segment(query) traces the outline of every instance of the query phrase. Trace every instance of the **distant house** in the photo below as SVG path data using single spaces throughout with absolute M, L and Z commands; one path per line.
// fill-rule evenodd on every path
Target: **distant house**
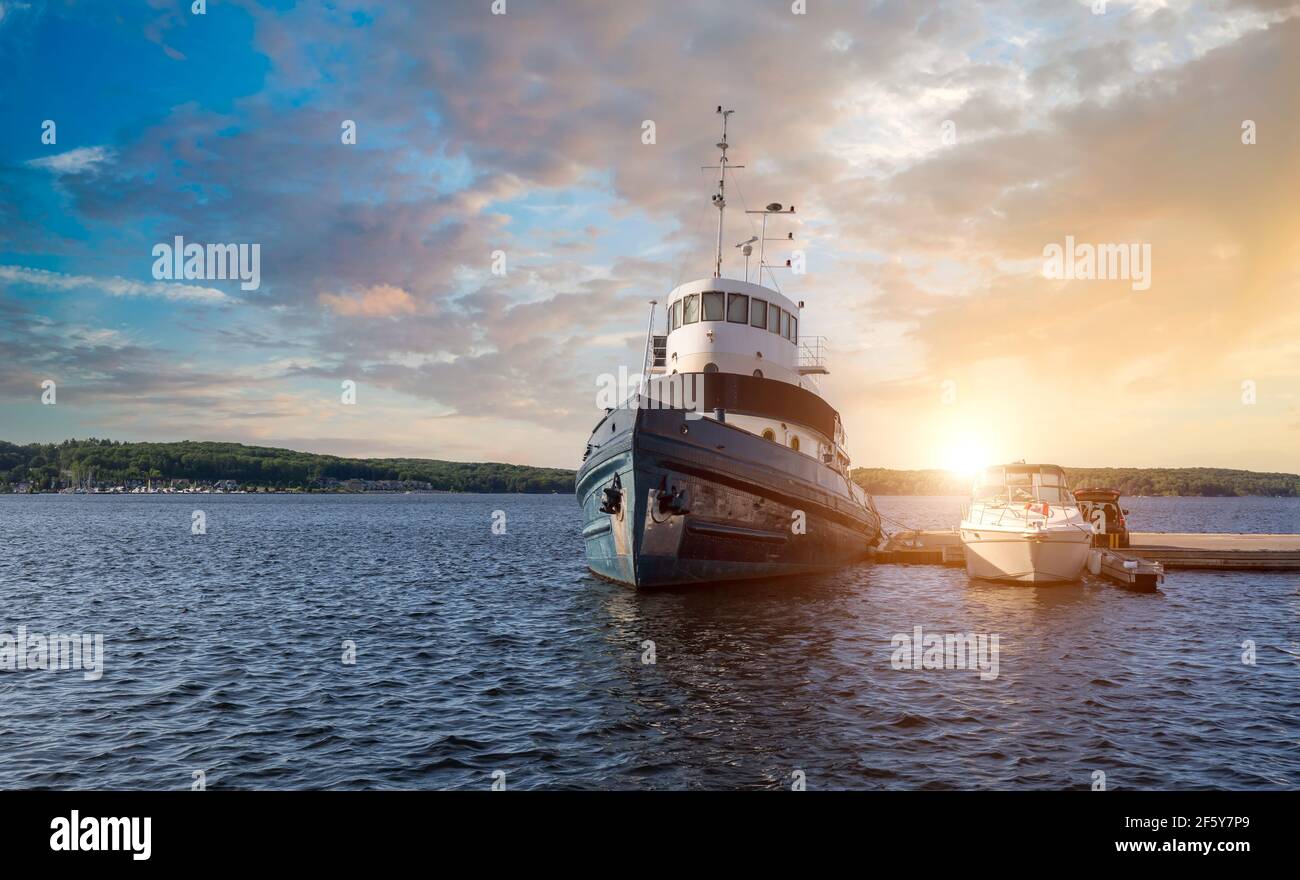
M 13 484 L 13 491 L 17 493 L 29 493 L 31 490 L 31 483 L 24 481 Z

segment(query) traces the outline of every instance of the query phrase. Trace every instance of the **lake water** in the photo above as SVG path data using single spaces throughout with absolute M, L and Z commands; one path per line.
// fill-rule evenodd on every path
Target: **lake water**
M 200 771 L 209 788 L 489 788 L 500 770 L 508 788 L 779 788 L 802 775 L 809 789 L 1015 788 L 1088 789 L 1101 770 L 1108 788 L 1293 788 L 1300 784 L 1300 579 L 1296 574 L 1170 572 L 1161 594 L 1133 594 L 1102 582 L 1035 588 L 971 582 L 962 569 L 865 564 L 828 576 L 645 593 L 598 581 L 585 572 L 578 507 L 571 496 L 0 496 L 0 633 L 95 633 L 104 636 L 104 675 L 92 681 L 76 670 L 0 671 L 0 787 L 186 789 Z M 1134 530 L 1300 532 L 1300 499 L 1127 499 Z M 895 669 L 892 637 L 923 632 L 997 635 L 1000 646 L 996 678 L 971 669 Z M 952 527 L 961 499 L 879 498 L 882 513 L 915 527 Z M 193 510 L 205 511 L 207 534 L 190 534 Z M 493 511 L 505 512 L 505 535 L 492 533 Z M 1246 640 L 1255 642 L 1255 664 L 1241 662 Z M 355 664 L 344 664 L 345 640 L 356 645 Z

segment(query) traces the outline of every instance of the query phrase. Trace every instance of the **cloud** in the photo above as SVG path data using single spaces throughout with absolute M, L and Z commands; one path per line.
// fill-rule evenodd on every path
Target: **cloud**
M 319 294 L 319 300 L 336 314 L 345 316 L 390 317 L 402 314 L 413 314 L 417 308 L 416 302 L 409 293 L 393 285 L 382 284 L 367 288 L 358 296 L 325 293 Z
M 85 288 L 97 289 L 116 297 L 133 297 L 158 298 L 176 302 L 193 302 L 209 304 L 226 303 L 230 298 L 222 291 L 212 288 L 168 282 L 139 282 L 117 277 L 99 278 L 81 275 L 71 275 L 45 270 L 9 265 L 0 265 L 0 282 L 23 284 L 63 291 Z
M 58 175 L 75 175 L 95 172 L 100 165 L 111 161 L 114 157 L 114 150 L 104 146 L 78 148 L 44 158 L 29 160 L 26 164 L 31 167 L 46 170 Z
M 253 44 L 268 60 L 254 91 L 170 107 L 96 157 L 55 156 L 1 172 L 31 188 L 58 189 L 68 229 L 37 219 L 22 197 L 0 206 L 11 253 L 58 254 L 62 266 L 97 265 L 183 231 L 192 240 L 263 242 L 264 296 L 232 301 L 223 327 L 184 326 L 202 337 L 213 360 L 267 355 L 274 395 L 248 379 L 254 402 L 196 413 L 195 431 L 226 429 L 221 417 L 285 407 L 279 436 L 302 438 L 317 426 L 289 422 L 294 393 L 353 377 L 407 433 L 384 441 L 420 447 L 419 431 L 455 440 L 470 458 L 482 437 L 507 458 L 573 464 L 598 373 L 641 363 L 646 301 L 711 270 L 711 179 L 698 169 L 716 156 L 715 103 L 734 105 L 732 159 L 749 167 L 736 177 L 732 208 L 796 202 L 794 230 L 809 259 L 807 276 L 778 275 L 783 289 L 808 303 L 803 330 L 828 332 L 838 354 L 826 387 L 844 414 L 858 463 L 914 465 L 941 423 L 932 412 L 936 383 L 953 377 L 976 419 L 980 402 L 1030 445 L 1069 433 L 1070 453 L 1117 462 L 1144 441 L 1135 427 L 1168 416 L 1169 454 L 1282 464 L 1293 436 L 1235 416 L 1237 428 L 1199 440 L 1192 409 L 1214 410 L 1246 376 L 1269 388 L 1296 384 L 1297 222 L 1281 194 L 1296 189 L 1294 94 L 1300 33 L 1292 2 L 1143 3 L 1142 14 L 1093 15 L 1088 4 L 821 2 L 815 15 L 791 16 L 788 3 L 760 4 L 739 19 L 722 5 L 668 0 L 661 4 L 522 3 L 505 17 L 431 4 L 393 5 L 357 28 L 348 4 L 247 5 Z M 1155 285 L 1145 294 L 1100 282 L 1049 285 L 1038 273 L 1043 245 L 1070 235 L 1087 242 L 1151 242 Z M 137 296 L 163 296 L 162 287 L 114 278 L 78 286 Z M 1017 413 L 1004 394 L 1009 374 L 1025 399 L 1045 402 L 1038 414 Z M 167 3 L 148 40 L 192 23 Z M 754 233 L 740 209 L 728 212 L 728 245 Z M 183 427 L 196 410 L 157 403 L 160 422 Z M 339 144 L 341 118 L 359 121 L 358 145 Z M 1258 145 L 1240 144 L 1241 120 L 1259 123 Z M 489 254 L 506 251 L 509 274 L 493 276 Z M 364 445 L 365 419 L 351 433 L 321 434 Z M 203 388 L 202 399 L 235 400 L 235 390 Z M 205 74 L 198 59 L 176 67 L 177 76 Z M 657 143 L 640 143 L 645 119 L 656 122 Z M 212 369 L 194 361 L 170 369 L 199 376 Z M 1059 430 L 1085 417 L 1100 430 Z M 1117 425 L 1115 412 L 1141 414 Z
M 30 4 L 21 2 L 0 2 L 0 24 L 2 24 L 8 14 L 15 11 L 25 11 L 31 8 Z

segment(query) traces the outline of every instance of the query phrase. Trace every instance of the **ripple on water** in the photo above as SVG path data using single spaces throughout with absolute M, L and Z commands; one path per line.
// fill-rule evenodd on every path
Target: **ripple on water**
M 1035 589 L 973 583 L 957 568 L 864 565 L 828 576 L 639 594 L 585 574 L 577 508 L 570 496 L 0 497 L 0 519 L 11 560 L 0 572 L 0 632 L 103 632 L 108 664 L 98 683 L 74 673 L 0 673 L 7 761 L 0 763 L 0 788 L 188 788 L 199 769 L 213 788 L 486 788 L 500 769 L 513 788 L 778 788 L 802 770 L 810 788 L 1081 788 L 1101 769 L 1113 788 L 1279 788 L 1300 786 L 1299 599 L 1286 575 L 1172 572 L 1161 595 L 1130 594 L 1091 579 L 1078 586 Z M 894 670 L 890 638 L 919 626 L 932 633 L 980 632 L 1000 635 L 999 676 L 988 682 L 971 670 Z M 1226 499 L 1234 529 L 1294 531 L 1300 506 L 1288 499 Z M 1150 528 L 1185 529 L 1192 518 L 1212 531 L 1204 499 L 1134 499 Z M 948 525 L 956 502 L 945 499 L 880 499 L 885 513 L 920 526 Z M 208 535 L 189 535 L 190 509 L 201 505 L 208 514 Z M 491 511 L 507 510 L 508 534 L 491 535 Z M 1245 638 L 1257 642 L 1256 666 L 1239 662 Z M 642 663 L 643 641 L 655 642 L 655 663 Z M 356 664 L 342 662 L 345 640 L 356 645 Z

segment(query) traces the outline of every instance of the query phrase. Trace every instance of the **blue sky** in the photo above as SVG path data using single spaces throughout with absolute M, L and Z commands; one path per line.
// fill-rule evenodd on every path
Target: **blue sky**
M 737 181 L 748 203 L 795 202 L 810 273 L 779 282 L 808 305 L 803 327 L 830 336 L 836 360 L 826 393 L 844 414 L 857 464 L 934 467 L 968 456 L 1048 458 L 1076 465 L 1210 465 L 1295 470 L 1299 435 L 1295 223 L 1274 198 L 1295 180 L 1297 11 L 1290 2 L 1110 3 L 1100 16 L 1087 4 L 811 2 L 804 17 L 777 3 L 640 5 L 512 0 L 501 17 L 485 2 L 410 4 L 209 2 L 205 16 L 171 0 L 112 3 L 0 0 L 0 439 L 25 442 L 81 437 L 232 440 L 357 455 L 406 455 L 574 466 L 596 412 L 597 376 L 639 363 L 648 300 L 711 270 L 711 179 L 718 102 L 733 106 L 733 157 L 748 166 Z M 1146 296 L 1114 282 L 1046 283 L 1038 270 L 1044 245 L 1071 235 L 1096 242 L 1150 242 L 1157 270 Z M 150 249 L 181 234 L 192 243 L 258 243 L 262 286 L 245 292 L 233 280 L 156 281 Z M 1241 145 L 1241 120 L 1258 120 L 1260 142 Z M 358 405 L 340 405 L 340 382 L 358 382 Z M 1169 436 L 1152 445 L 1142 424 L 1169 424 Z M 57 381 L 58 404 L 39 403 L 43 380 Z M 1241 404 L 1242 381 L 1261 389 L 1250 409 Z M 357 143 L 341 143 L 343 121 L 357 123 Z M 57 143 L 41 143 L 45 119 L 57 123 Z M 506 275 L 491 273 L 493 252 L 506 253 Z M 641 142 L 644 120 L 656 122 L 656 143 Z M 737 215 L 727 243 L 751 234 Z

